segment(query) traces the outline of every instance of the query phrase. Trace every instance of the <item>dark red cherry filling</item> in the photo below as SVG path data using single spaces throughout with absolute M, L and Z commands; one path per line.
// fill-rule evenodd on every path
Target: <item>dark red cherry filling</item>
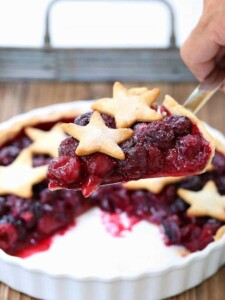
M 203 170 L 211 154 L 211 149 L 207 141 L 203 138 L 198 129 L 187 117 L 171 115 L 167 114 L 162 121 L 156 121 L 148 123 L 138 123 L 133 126 L 134 134 L 130 139 L 120 144 L 125 154 L 125 160 L 119 160 L 101 153 L 96 153 L 85 156 L 77 156 L 75 152 L 78 145 L 78 141 L 72 137 L 68 138 L 62 142 L 59 148 L 59 158 L 54 159 L 49 165 L 48 174 L 51 189 L 60 188 L 76 189 L 81 189 L 85 197 L 89 196 L 99 185 L 115 183 L 149 177 L 176 176 L 192 175 Z M 78 117 L 74 122 L 82 126 L 87 125 L 91 116 L 91 112 Z M 115 128 L 115 123 L 113 118 L 103 114 L 102 116 L 107 126 Z M 71 180 L 72 168 L 77 168 L 77 175 Z

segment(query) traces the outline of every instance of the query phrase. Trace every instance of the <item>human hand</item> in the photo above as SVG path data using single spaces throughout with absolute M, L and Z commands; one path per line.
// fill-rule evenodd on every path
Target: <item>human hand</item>
M 181 56 L 184 61 L 188 67 L 198 80 L 202 81 L 211 74 L 214 73 L 221 75 L 224 73 L 224 79 L 225 77 L 225 0 L 205 0 L 203 13 L 197 25 L 192 32 L 184 44 L 181 49 Z

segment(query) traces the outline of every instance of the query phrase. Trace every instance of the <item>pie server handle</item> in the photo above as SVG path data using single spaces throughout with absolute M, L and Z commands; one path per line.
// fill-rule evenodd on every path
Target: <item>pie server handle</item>
M 196 114 L 211 98 L 214 94 L 218 91 L 225 79 L 225 74 L 221 73 L 217 74 L 214 73 L 210 75 L 201 83 L 195 89 L 187 99 L 184 103 L 183 106 L 187 109 Z

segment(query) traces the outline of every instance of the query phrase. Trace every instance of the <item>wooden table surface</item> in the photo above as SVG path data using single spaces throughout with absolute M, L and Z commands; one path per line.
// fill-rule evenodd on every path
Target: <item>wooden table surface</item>
M 20 113 L 28 111 L 34 108 L 62 102 L 83 99 L 92 99 L 100 97 L 111 96 L 111 92 L 112 84 L 94 83 L 90 84 L 76 83 L 32 83 L 22 82 L 20 83 L 0 83 L 0 121 L 4 121 L 11 117 Z M 197 287 L 190 290 L 176 297 L 170 298 L 170 300 L 221 300 L 225 299 L 225 267 L 222 267 L 218 273 Z M 199 117 L 221 131 L 225 134 L 225 119 L 224 115 L 225 109 L 225 94 L 219 92 L 216 97 L 203 108 L 199 115 Z M 161 90 L 161 99 L 164 94 L 169 94 L 182 103 L 196 85 L 194 84 L 151 84 L 133 83 L 126 86 L 140 86 L 145 85 L 149 87 L 158 86 Z M 15 291 L 0 282 L 0 300 L 28 300 L 35 299 Z

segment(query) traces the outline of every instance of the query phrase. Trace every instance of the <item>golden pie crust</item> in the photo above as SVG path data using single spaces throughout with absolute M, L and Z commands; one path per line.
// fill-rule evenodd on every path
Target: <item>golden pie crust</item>
M 0 129 L 1 136 L 0 139 L 0 146 L 4 144 L 7 141 L 14 138 L 23 128 L 35 126 L 35 125 L 47 122 L 52 122 L 65 118 L 72 118 L 77 116 L 85 112 L 84 110 L 76 108 L 76 109 L 65 110 L 65 111 L 50 112 L 46 114 L 42 114 L 33 116 L 30 116 L 25 119 L 21 120 L 19 120 L 9 127 Z

